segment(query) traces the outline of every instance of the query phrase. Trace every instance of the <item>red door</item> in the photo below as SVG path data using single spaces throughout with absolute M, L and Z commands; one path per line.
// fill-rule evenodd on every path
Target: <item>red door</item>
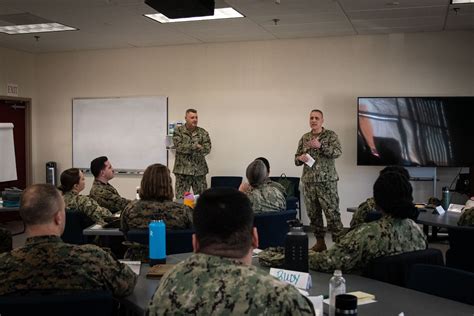
M 0 100 L 0 123 L 14 123 L 14 139 L 17 173 L 17 181 L 0 182 L 0 192 L 5 188 L 14 186 L 23 189 L 26 187 L 27 179 L 27 174 L 26 169 L 27 165 L 26 148 L 26 101 L 6 100 Z

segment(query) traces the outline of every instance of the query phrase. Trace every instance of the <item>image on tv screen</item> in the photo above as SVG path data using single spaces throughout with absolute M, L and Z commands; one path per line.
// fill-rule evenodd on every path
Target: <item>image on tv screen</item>
M 474 97 L 359 97 L 358 102 L 357 165 L 392 165 L 415 166 L 437 166 L 468 167 L 474 165 Z

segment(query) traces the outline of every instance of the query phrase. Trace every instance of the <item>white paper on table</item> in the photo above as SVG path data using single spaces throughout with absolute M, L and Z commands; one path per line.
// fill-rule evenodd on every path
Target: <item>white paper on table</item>
M 103 227 L 103 226 L 99 224 L 95 224 L 95 225 L 90 227 L 89 229 L 95 230 L 96 229 L 102 229 Z
M 460 204 L 450 204 L 447 211 L 450 212 L 458 213 L 462 213 L 463 210 L 465 206 Z
M 260 253 L 264 250 L 257 248 L 255 248 L 254 250 L 253 248 L 252 257 L 257 257 L 259 253 Z
M 310 155 L 306 153 L 307 154 L 305 154 L 308 159 L 309 160 L 304 163 L 310 167 L 312 167 L 314 164 L 315 163 L 315 159 Z
M 141 262 L 139 261 L 120 260 L 119 260 L 119 262 L 123 263 L 130 267 L 133 272 L 138 275 L 140 274 L 140 272 Z
M 366 300 L 358 300 L 357 306 L 358 304 L 358 306 L 372 303 L 376 303 L 378 301 L 374 299 L 368 299 Z M 330 299 L 328 298 L 326 299 L 324 299 L 323 302 L 328 305 L 330 304 Z
M 318 295 L 320 296 L 308 296 L 308 300 L 309 299 L 313 306 L 315 311 L 315 315 L 323 315 L 323 295 Z

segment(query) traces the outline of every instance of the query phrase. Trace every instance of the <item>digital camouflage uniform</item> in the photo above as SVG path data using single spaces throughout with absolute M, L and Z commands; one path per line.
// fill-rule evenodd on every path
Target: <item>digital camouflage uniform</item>
M 193 188 L 194 194 L 200 194 L 207 189 L 206 176 L 208 172 L 208 167 L 205 158 L 211 151 L 211 141 L 208 133 L 205 129 L 198 127 L 192 132 L 187 129 L 185 125 L 177 128 L 174 132 L 173 139 L 173 143 L 176 150 L 175 162 L 173 172 L 176 177 L 176 186 L 175 190 L 176 198 L 183 198 L 185 192 Z M 202 150 L 197 148 L 198 144 L 202 146 Z
M 149 223 L 153 220 L 163 220 L 166 225 L 166 229 L 187 229 L 192 227 L 192 209 L 185 205 L 176 203 L 171 201 L 163 201 L 163 202 L 147 200 L 135 200 L 130 203 L 121 214 L 121 229 L 126 232 L 131 229 L 148 229 Z M 123 258 L 134 260 L 138 260 L 145 262 L 149 262 L 149 246 L 133 242 L 127 241 L 123 244 L 128 248 Z
M 252 186 L 246 194 L 250 201 L 252 206 L 253 211 L 256 213 L 267 212 L 271 212 L 282 211 L 286 209 L 286 200 L 283 186 L 277 183 L 273 184 L 268 182 L 254 188 Z
M 313 315 L 312 309 L 309 302 L 301 295 L 295 287 L 282 282 L 253 266 L 247 266 L 235 260 L 202 254 L 195 254 L 186 260 L 178 264 L 166 275 L 161 279 L 159 287 L 153 297 L 148 308 L 147 315 L 241 315 L 245 314 L 256 315 Z
M 49 293 L 61 293 L 67 290 L 106 290 L 112 292 L 114 296 L 126 296 L 132 293 L 138 276 L 127 266 L 117 261 L 108 253 L 94 245 L 73 245 L 64 243 L 58 236 L 40 236 L 38 237 L 31 237 L 27 239 L 24 247 L 18 248 L 9 253 L 0 254 L 0 281 L 0 295 L 13 294 L 25 294 L 29 292 L 47 291 Z
M 365 223 L 365 221 L 367 214 L 375 210 L 375 201 L 373 197 L 371 197 L 359 205 L 352 218 L 350 223 L 350 227 L 351 229 L 360 225 L 361 224 Z
M 149 223 L 153 220 L 163 220 L 166 225 L 166 229 L 187 229 L 192 227 L 192 209 L 185 205 L 170 201 L 163 201 L 163 202 L 147 200 L 135 200 L 130 203 L 121 214 L 121 228 L 123 231 L 127 231 L 131 229 L 148 229 Z
M 465 210 L 464 210 L 458 222 L 458 225 L 461 226 L 474 226 L 474 208 L 470 208 Z
M 12 239 L 11 232 L 8 230 L 0 227 L 0 253 L 7 252 L 11 250 L 12 250 Z
M 341 145 L 335 132 L 323 128 L 322 132 L 318 136 L 314 135 L 310 132 L 303 135 L 299 142 L 297 151 L 295 155 L 295 164 L 298 166 L 303 165 L 303 172 L 301 180 L 303 184 L 304 194 L 304 199 L 308 215 L 315 233 L 316 238 L 324 238 L 325 231 L 322 214 L 324 212 L 327 222 L 328 230 L 332 232 L 332 238 L 336 242 L 342 231 L 343 227 L 340 216 L 339 207 L 339 200 L 337 188 L 337 182 L 339 178 L 335 168 L 335 159 L 339 157 L 342 153 Z M 310 167 L 297 159 L 301 155 L 306 153 L 315 159 L 315 163 Z M 320 149 L 311 148 L 306 144 L 317 136 L 321 145 Z
M 123 210 L 127 206 L 130 201 L 128 199 L 121 197 L 116 189 L 110 184 L 105 184 L 98 180 L 94 180 L 93 184 L 90 191 L 90 198 L 94 199 L 101 206 L 107 209 L 113 213 L 119 212 Z
M 67 209 L 84 213 L 89 218 L 94 222 L 100 224 L 105 224 L 105 217 L 112 217 L 113 215 L 109 210 L 105 208 L 100 206 L 95 200 L 87 196 L 81 195 L 73 191 L 69 191 L 63 195 L 64 201 Z
M 338 268 L 344 272 L 358 272 L 372 260 L 378 257 L 394 255 L 407 252 L 426 249 L 427 245 L 426 238 L 419 226 L 412 219 L 399 219 L 386 215 L 379 220 L 372 222 L 363 224 L 349 232 L 340 238 L 340 240 L 329 249 L 318 253 L 313 253 L 309 255 L 309 265 L 311 269 L 319 271 L 331 273 Z

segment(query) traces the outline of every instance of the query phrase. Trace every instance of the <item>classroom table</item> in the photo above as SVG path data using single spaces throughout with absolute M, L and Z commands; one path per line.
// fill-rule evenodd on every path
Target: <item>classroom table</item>
M 356 291 L 363 291 L 375 295 L 377 302 L 358 306 L 358 315 L 399 315 L 402 311 L 406 316 L 417 315 L 428 315 L 433 316 L 440 315 L 468 315 L 472 316 L 474 312 L 474 306 L 450 300 L 382 282 L 362 277 L 358 275 L 344 274 L 343 276 L 346 280 L 347 292 Z M 135 290 L 131 295 L 123 299 L 124 306 L 138 315 L 143 315 L 151 298 L 159 284 L 159 280 L 155 279 L 147 279 L 146 274 L 149 268 L 148 264 L 142 264 L 140 273 Z M 309 291 L 310 295 L 327 295 L 329 281 L 331 274 L 310 271 L 312 278 L 312 287 Z M 186 258 L 191 255 L 189 253 L 171 255 L 167 257 L 167 263 L 176 263 Z M 324 304 L 325 315 L 328 311 L 328 306 Z M 257 259 L 254 258 L 254 265 L 259 266 Z M 267 272 L 268 268 L 259 267 Z
M 124 236 L 123 232 L 118 228 L 105 228 L 101 225 L 97 224 L 93 224 L 83 230 L 83 235 L 92 236 Z

